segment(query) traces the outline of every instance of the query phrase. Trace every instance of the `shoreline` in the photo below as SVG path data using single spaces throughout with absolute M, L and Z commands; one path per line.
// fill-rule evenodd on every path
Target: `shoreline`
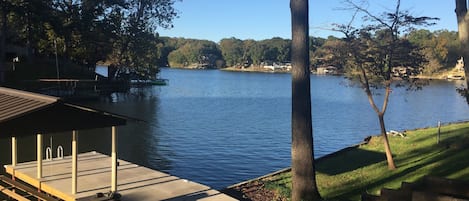
M 250 67 L 246 68 L 232 67 L 228 67 L 224 68 L 220 68 L 219 70 L 224 71 L 235 72 L 239 72 L 260 73 L 291 73 L 291 71 L 273 71 L 268 69 L 264 69 L 259 67 Z M 448 72 L 443 72 L 438 74 L 432 75 L 421 75 L 411 76 L 411 78 L 414 78 L 426 80 L 444 80 L 451 81 L 460 80 L 464 80 L 464 78 L 462 79 L 452 79 L 448 78 Z M 318 75 L 325 75 L 340 76 L 344 76 L 344 74 L 320 74 L 313 72 L 311 72 L 311 74 Z
M 372 136 L 379 136 L 380 134 L 376 135 L 371 135 L 365 138 L 362 142 L 343 148 L 331 153 L 322 156 L 314 159 L 315 163 L 319 162 L 326 159 L 342 153 L 358 147 L 362 145 L 364 145 L 368 144 Z M 251 182 L 263 179 L 270 177 L 290 171 L 291 171 L 291 167 L 287 167 L 261 176 L 244 181 L 231 185 L 221 190 L 226 190 L 233 189 L 240 186 L 247 184 Z M 469 122 L 469 121 L 466 121 L 462 122 L 453 122 L 456 123 L 460 123 Z M 418 128 L 421 129 L 425 129 L 423 128 Z M 414 129 L 417 130 L 419 129 Z
M 346 147 L 343 148 L 331 153 L 322 156 L 314 159 L 315 163 L 318 163 L 322 161 L 335 156 L 359 147 L 359 146 L 366 145 L 369 143 L 372 137 L 378 137 L 382 135 L 380 134 L 373 134 L 375 135 L 370 135 L 366 137 L 360 142 L 356 144 Z M 291 166 L 263 175 L 247 180 L 228 186 L 223 189 L 221 189 L 222 192 L 235 190 L 235 188 L 248 184 L 252 182 L 260 180 L 281 174 L 286 172 L 291 171 Z M 450 125 L 459 124 L 469 123 L 469 120 L 463 120 L 459 121 L 445 123 L 441 123 L 441 126 L 446 126 Z M 433 128 L 436 128 L 433 126 L 427 126 L 429 127 L 415 128 L 416 129 L 403 130 L 402 133 L 404 133 L 408 131 L 415 131 Z
M 287 174 L 291 171 L 291 167 L 287 167 L 252 179 L 251 179 L 234 184 L 219 190 L 224 193 L 240 200 L 250 200 L 251 198 L 255 198 L 254 200 L 258 200 L 257 198 L 261 198 L 264 196 L 270 197 L 274 197 L 277 195 L 272 190 L 265 187 L 265 181 L 269 181 L 269 179 L 277 177 L 283 174 Z M 372 147 L 376 142 L 372 139 L 376 137 L 380 138 L 381 134 L 368 136 L 361 142 L 357 144 L 347 147 L 315 159 L 316 168 L 319 163 L 323 162 L 327 163 L 328 159 L 332 158 L 349 153 L 353 153 L 355 150 L 361 146 L 368 146 L 370 143 Z M 469 120 L 461 120 L 459 121 L 450 122 L 446 123 L 442 123 L 441 127 L 452 126 L 456 126 L 469 123 Z M 404 130 L 401 132 L 418 132 L 422 130 L 434 129 L 438 127 L 430 126 L 419 128 L 414 129 Z M 448 142 L 441 144 L 447 149 L 452 147 L 455 148 L 467 147 L 468 146 L 456 145 L 450 146 Z M 317 173 L 320 170 L 316 169 Z
M 269 69 L 265 69 L 260 67 L 250 67 L 246 68 L 232 67 L 228 67 L 224 68 L 220 68 L 219 70 L 223 71 L 236 72 L 243 72 L 260 73 L 290 73 L 290 71 L 274 71 Z

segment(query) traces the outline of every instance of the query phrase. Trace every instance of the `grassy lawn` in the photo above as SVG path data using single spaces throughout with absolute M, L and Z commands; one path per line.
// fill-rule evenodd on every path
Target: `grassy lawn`
M 398 189 L 402 181 L 413 182 L 426 175 L 430 175 L 463 180 L 469 180 L 469 123 L 458 123 L 442 126 L 440 141 L 437 145 L 437 138 L 438 128 L 430 128 L 408 131 L 406 138 L 389 136 L 390 143 L 397 169 L 392 171 L 388 170 L 381 137 L 372 137 L 368 144 L 346 150 L 333 155 L 316 161 L 317 181 L 320 194 L 327 200 L 360 200 L 360 196 L 364 191 L 373 194 L 379 194 L 379 190 L 384 187 Z M 290 197 L 291 180 L 290 173 L 288 172 L 267 179 L 266 188 L 275 189 L 283 197 Z

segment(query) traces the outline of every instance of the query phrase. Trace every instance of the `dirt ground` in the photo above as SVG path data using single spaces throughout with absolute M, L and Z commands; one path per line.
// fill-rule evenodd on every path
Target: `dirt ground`
M 288 199 L 282 198 L 275 192 L 265 188 L 265 187 L 264 183 L 260 180 L 256 180 L 251 182 L 244 184 L 228 189 L 222 190 L 222 192 L 242 201 L 288 201 L 286 200 Z

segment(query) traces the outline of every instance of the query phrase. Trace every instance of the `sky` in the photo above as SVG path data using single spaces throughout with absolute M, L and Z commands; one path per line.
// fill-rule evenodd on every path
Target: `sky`
M 174 6 L 180 15 L 173 22 L 173 28 L 169 29 L 160 28 L 156 30 L 160 36 L 178 37 L 208 40 L 219 42 L 221 39 L 233 37 L 244 40 L 248 39 L 261 40 L 276 37 L 291 39 L 291 18 L 289 6 L 289 0 L 184 0 L 182 1 L 177 1 Z M 310 35 L 316 37 L 321 37 L 326 38 L 330 35 L 342 37 L 340 33 L 330 31 L 332 23 L 345 24 L 349 22 L 352 15 L 352 11 L 344 9 L 344 5 L 342 0 L 309 0 L 309 13 Z M 415 16 L 421 16 L 436 17 L 440 18 L 436 25 L 429 27 L 421 27 L 432 31 L 445 29 L 452 31 L 457 31 L 457 25 L 455 11 L 455 4 L 454 0 L 401 0 L 401 8 L 409 11 Z M 367 7 L 374 14 L 378 15 L 384 12 L 394 10 L 396 0 L 369 0 Z M 362 23 L 361 18 L 355 19 L 355 26 L 360 26 Z

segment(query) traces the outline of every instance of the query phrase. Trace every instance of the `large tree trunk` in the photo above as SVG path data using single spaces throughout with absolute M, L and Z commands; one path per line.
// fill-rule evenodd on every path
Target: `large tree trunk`
M 292 201 L 303 201 L 320 200 L 321 198 L 316 186 L 312 129 L 311 105 L 310 82 L 309 59 L 309 33 L 308 10 L 308 0 L 291 0 L 290 4 L 292 20 L 292 110 L 292 147 L 291 151 L 292 163 Z
M 461 44 L 462 51 L 461 53 L 463 57 L 465 62 L 464 66 L 466 82 L 466 88 L 469 88 L 469 65 L 467 65 L 467 64 L 469 60 L 469 14 L 467 8 L 467 4 L 466 0 L 456 0 L 456 8 L 455 10 L 457 18 L 459 39 Z M 469 102 L 469 96 L 467 93 L 465 98 L 468 100 L 468 104 Z
M 458 26 L 459 38 L 461 41 L 462 42 L 467 42 L 469 38 L 468 32 L 469 33 L 468 27 L 469 29 L 468 22 L 467 4 L 466 0 L 456 0 L 456 7 L 455 11 L 456 13 Z

